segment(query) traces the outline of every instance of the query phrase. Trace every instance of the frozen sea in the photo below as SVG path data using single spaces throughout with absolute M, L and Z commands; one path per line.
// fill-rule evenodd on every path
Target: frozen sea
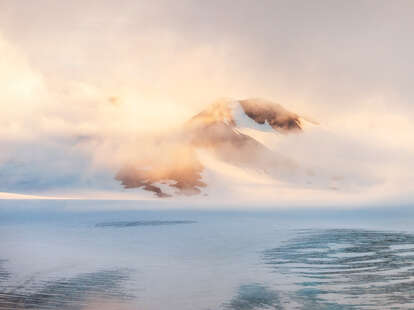
M 121 210 L 141 207 L 142 202 L 109 201 L 43 201 L 1 200 L 0 205 L 0 309 L 27 309 L 182 310 L 318 309 L 414 309 L 414 208 L 406 207 L 371 208 L 354 210 L 324 209 L 306 209 L 270 211 L 250 211 L 159 210 L 155 202 L 149 210 Z

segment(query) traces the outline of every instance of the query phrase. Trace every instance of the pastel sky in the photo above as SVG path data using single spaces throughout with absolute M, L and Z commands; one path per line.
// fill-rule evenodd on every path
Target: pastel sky
M 257 205 L 408 204 L 413 202 L 414 108 L 414 80 L 413 1 L 250 1 L 246 0 L 180 1 L 106 1 L 58 1 L 48 0 L 26 1 L 0 0 L 0 197 L 50 197 L 152 199 L 135 191 L 126 191 L 112 178 L 120 164 L 132 154 L 154 151 L 147 147 L 147 141 L 173 129 L 218 98 L 237 98 L 261 97 L 280 103 L 286 108 L 318 121 L 321 125 L 315 130 L 281 140 L 279 147 L 298 161 L 337 172 L 350 178 L 350 189 L 345 191 L 309 190 L 279 186 L 246 171 L 233 172 L 232 167 L 219 166 L 223 177 L 216 180 L 216 187 L 225 188 L 225 192 L 206 199 L 211 203 L 223 202 Z

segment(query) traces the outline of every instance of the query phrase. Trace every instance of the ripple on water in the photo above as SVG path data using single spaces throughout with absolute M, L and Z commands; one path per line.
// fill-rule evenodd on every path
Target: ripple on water
M 329 230 L 306 230 L 298 232 L 298 236 L 279 247 L 264 251 L 264 262 L 282 274 L 297 276 L 299 289 L 291 295 L 308 309 L 323 309 L 329 305 L 328 309 L 389 309 L 393 307 L 401 307 L 410 309 L 414 308 L 414 235 L 398 232 L 389 232 L 349 229 L 333 229 Z
M 0 292 L 1 292 L 3 285 L 4 282 L 9 279 L 10 275 L 10 274 L 4 267 L 4 263 L 5 265 L 6 260 L 4 260 L 0 259 Z
M 124 302 L 131 300 L 134 296 L 125 292 L 125 290 L 120 285 L 129 279 L 128 275 L 130 271 L 126 270 L 104 270 L 94 272 L 81 274 L 71 278 L 65 278 L 45 281 L 39 284 L 31 285 L 30 281 L 26 281 L 23 285 L 19 285 L 15 287 L 9 287 L 5 290 L 0 291 L 0 309 L 4 310 L 13 309 L 35 309 L 39 310 L 56 309 L 62 309 L 81 310 L 88 306 L 89 303 L 102 302 L 102 300 Z
M 262 284 L 256 283 L 252 283 L 250 284 L 245 284 L 240 286 L 236 295 L 228 302 L 224 304 L 224 309 L 229 310 L 243 310 L 266 309 L 283 309 L 281 305 L 279 294 L 275 291 L 270 289 Z

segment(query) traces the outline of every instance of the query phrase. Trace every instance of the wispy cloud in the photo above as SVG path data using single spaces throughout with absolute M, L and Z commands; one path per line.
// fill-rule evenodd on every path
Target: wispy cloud
M 275 149 L 304 166 L 350 180 L 339 192 L 333 183 L 330 190 L 306 189 L 278 184 L 255 172 L 220 166 L 210 157 L 212 188 L 227 190 L 201 198 L 208 202 L 221 201 L 255 202 L 274 204 L 387 203 L 412 201 L 412 156 L 414 152 L 411 77 L 414 44 L 409 40 L 414 8 L 410 2 L 354 2 L 341 5 L 320 0 L 313 3 L 266 1 L 260 6 L 252 6 L 249 1 L 211 3 L 189 1 L 178 5 L 175 1 L 157 1 L 151 4 L 133 1 L 124 6 L 115 5 L 110 1 L 83 3 L 76 1 L 63 4 L 45 0 L 38 2 L 0 2 L 0 124 L 0 191 L 36 195 L 80 196 L 104 191 L 108 197 L 124 195 L 122 187 L 113 177 L 123 163 L 156 152 L 157 146 L 152 143 L 161 133 L 170 132 L 218 97 L 242 98 L 259 96 L 277 101 L 289 109 L 318 121 L 320 126 L 303 134 L 280 139 L 272 145 Z

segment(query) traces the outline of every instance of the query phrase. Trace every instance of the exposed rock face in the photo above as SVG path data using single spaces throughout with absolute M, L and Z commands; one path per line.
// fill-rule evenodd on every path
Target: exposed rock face
M 217 102 L 211 105 L 205 110 L 193 117 L 188 123 L 191 126 L 200 126 L 202 127 L 210 125 L 214 123 L 223 123 L 232 127 L 236 126 L 235 116 L 233 112 L 235 106 L 240 105 L 247 116 L 259 124 L 265 124 L 266 121 L 275 131 L 281 131 L 285 133 L 291 131 L 299 131 L 303 129 L 299 115 L 296 114 L 287 110 L 280 105 L 272 102 L 260 99 L 245 99 L 247 100 L 233 101 L 223 101 Z
M 239 101 L 241 105 L 247 116 L 255 121 L 260 124 L 264 124 L 266 122 L 273 128 L 276 130 L 280 130 L 285 132 L 292 131 L 302 130 L 302 127 L 300 119 L 298 115 L 287 110 L 282 107 L 281 105 L 258 99 L 248 99 Z
M 201 174 L 203 167 L 199 161 L 194 150 L 188 146 L 177 149 L 171 148 L 170 152 L 165 154 L 165 158 L 160 159 L 154 158 L 154 162 L 128 164 L 117 173 L 116 179 L 120 181 L 125 188 L 137 188 L 141 187 L 148 191 L 154 192 L 156 196 L 163 198 L 172 196 L 161 189 L 162 185 L 176 188 L 178 193 L 188 195 L 198 194 L 201 192 L 199 188 L 207 185 L 201 181 L 202 177 Z
M 148 191 L 154 192 L 157 197 L 170 197 L 172 193 L 167 193 L 165 189 L 175 189 L 176 194 L 192 195 L 201 193 L 201 189 L 207 185 L 202 180 L 203 166 L 198 159 L 196 149 L 205 149 L 212 152 L 220 159 L 228 163 L 248 168 L 254 168 L 274 174 L 288 173 L 286 169 L 291 169 L 295 165 L 282 156 L 273 152 L 253 138 L 238 131 L 238 123 L 255 121 L 260 131 L 262 126 L 270 128 L 275 133 L 297 132 L 302 130 L 300 119 L 298 115 L 288 111 L 281 106 L 264 100 L 250 99 L 238 101 L 222 101 L 212 104 L 205 110 L 196 115 L 184 124 L 178 138 L 174 137 L 180 143 L 164 143 L 164 149 L 160 158 L 153 158 L 144 162 L 130 163 L 120 170 L 116 177 L 122 183 L 125 188 L 136 188 L 140 187 Z M 239 109 L 242 113 L 235 113 L 235 109 Z M 164 141 L 169 141 L 172 137 L 166 137 Z M 169 145 L 165 149 L 165 144 Z

